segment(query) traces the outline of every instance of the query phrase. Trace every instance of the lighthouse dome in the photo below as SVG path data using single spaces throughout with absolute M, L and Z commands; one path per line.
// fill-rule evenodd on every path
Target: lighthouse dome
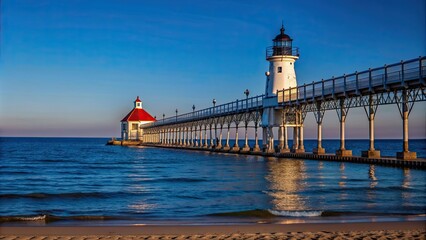
M 285 30 L 283 26 L 282 26 L 280 30 L 280 34 L 279 34 L 272 40 L 275 42 L 290 41 L 292 41 L 291 37 L 283 32 L 285 31 Z

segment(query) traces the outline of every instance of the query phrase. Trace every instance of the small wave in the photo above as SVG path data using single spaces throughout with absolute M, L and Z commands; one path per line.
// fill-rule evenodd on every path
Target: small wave
M 275 217 L 277 216 L 273 214 L 267 210 L 258 209 L 254 209 L 254 210 L 241 211 L 233 212 L 229 212 L 219 213 L 209 214 L 209 216 L 214 216 L 233 217 L 251 217 L 270 218 Z
M 36 216 L 1 216 L 0 218 L 0 222 L 8 222 L 25 221 L 46 221 L 46 219 L 47 215 L 38 215 Z
M 286 211 L 272 210 L 268 210 L 270 213 L 276 216 L 296 217 L 311 217 L 322 216 L 323 211 Z
M 64 160 L 58 159 L 39 159 L 41 160 L 36 160 L 36 162 L 40 162 L 53 163 L 60 163 L 64 162 Z
M 184 183 L 203 182 L 207 181 L 207 180 L 196 178 L 151 178 L 153 179 L 148 178 L 145 178 L 141 179 L 136 179 L 145 182 L 166 182 L 177 183 L 181 182 Z
M 93 216 L 89 215 L 73 216 L 58 216 L 46 214 L 42 215 L 24 216 L 0 216 L 0 222 L 31 222 L 35 221 L 44 222 L 51 222 L 64 220 L 85 221 L 109 220 L 116 220 L 120 219 L 115 217 L 109 216 Z
M 94 192 L 86 193 L 77 192 L 75 193 L 60 193 L 56 194 L 44 193 L 38 193 L 18 194 L 0 194 L 0 199 L 21 198 L 44 199 L 47 198 L 76 198 L 91 197 L 100 198 L 105 196 L 105 194 L 103 193 Z
M 254 217 L 263 218 L 284 217 L 311 217 L 322 216 L 323 212 L 321 211 L 287 211 L 271 210 L 256 209 L 252 210 L 231 212 L 220 213 L 210 214 L 210 216 L 214 216 L 243 217 Z
M 21 175 L 32 174 L 34 173 L 27 171 L 15 171 L 1 170 L 1 174 L 14 174 L 19 175 L 17 174 Z
M 170 182 L 202 182 L 207 181 L 203 179 L 191 178 L 166 178 L 168 179 L 163 179 L 163 181 Z
M 204 198 L 194 196 L 184 195 L 180 195 L 176 196 L 177 198 L 186 199 L 202 199 Z

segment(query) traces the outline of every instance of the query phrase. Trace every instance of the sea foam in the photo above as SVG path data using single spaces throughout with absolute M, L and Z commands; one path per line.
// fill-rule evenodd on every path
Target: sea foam
M 270 213 L 276 216 L 296 217 L 310 217 L 321 216 L 322 212 L 323 211 L 286 211 L 280 210 L 282 211 L 276 210 L 268 210 Z

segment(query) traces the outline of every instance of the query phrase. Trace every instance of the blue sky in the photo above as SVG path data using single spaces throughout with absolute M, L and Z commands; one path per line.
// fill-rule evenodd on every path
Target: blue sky
M 265 57 L 265 48 L 270 46 L 283 21 L 288 34 L 294 39 L 293 45 L 300 47 L 301 56 L 296 65 L 298 84 L 308 83 L 340 75 L 426 55 L 426 5 L 424 0 L 410 0 L 288 1 L 123 1 L 93 0 L 89 1 L 41 0 L 33 1 L 1 0 L 0 83 L 0 136 L 119 136 L 119 120 L 132 109 L 134 98 L 139 95 L 144 103 L 144 108 L 154 116 L 172 116 L 177 107 L 180 113 L 190 112 L 193 104 L 199 109 L 210 106 L 213 98 L 220 104 L 244 97 L 243 92 L 248 87 L 252 95 L 263 94 L 265 82 L 264 72 L 269 68 Z M 402 131 L 401 120 L 396 106 L 379 107 L 376 126 L 378 138 L 400 138 Z M 347 137 L 352 138 L 368 138 L 368 123 L 363 109 L 352 109 L 347 124 Z M 417 103 L 410 118 L 410 137 L 425 137 L 425 103 Z M 326 113 L 324 121 L 324 138 L 338 138 L 337 115 L 331 111 Z M 312 114 L 307 114 L 305 138 L 315 138 L 316 132 Z

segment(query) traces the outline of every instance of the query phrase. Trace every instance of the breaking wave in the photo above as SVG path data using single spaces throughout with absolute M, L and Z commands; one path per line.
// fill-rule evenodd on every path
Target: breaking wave
M 57 216 L 46 214 L 42 215 L 22 216 L 0 216 L 0 222 L 51 222 L 63 220 L 73 220 L 84 221 L 103 220 L 115 220 L 119 219 L 119 218 L 108 216 L 65 216 L 67 217 L 61 216 Z
M 267 210 L 271 213 L 276 216 L 296 217 L 311 217 L 322 216 L 323 212 L 321 211 L 285 211 L 271 210 Z
M 219 216 L 240 217 L 258 217 L 263 218 L 284 217 L 310 217 L 322 216 L 324 215 L 322 214 L 326 212 L 318 211 L 287 211 L 269 210 L 259 209 L 255 209 L 253 210 L 241 211 L 233 212 L 229 212 L 210 214 L 210 216 Z

